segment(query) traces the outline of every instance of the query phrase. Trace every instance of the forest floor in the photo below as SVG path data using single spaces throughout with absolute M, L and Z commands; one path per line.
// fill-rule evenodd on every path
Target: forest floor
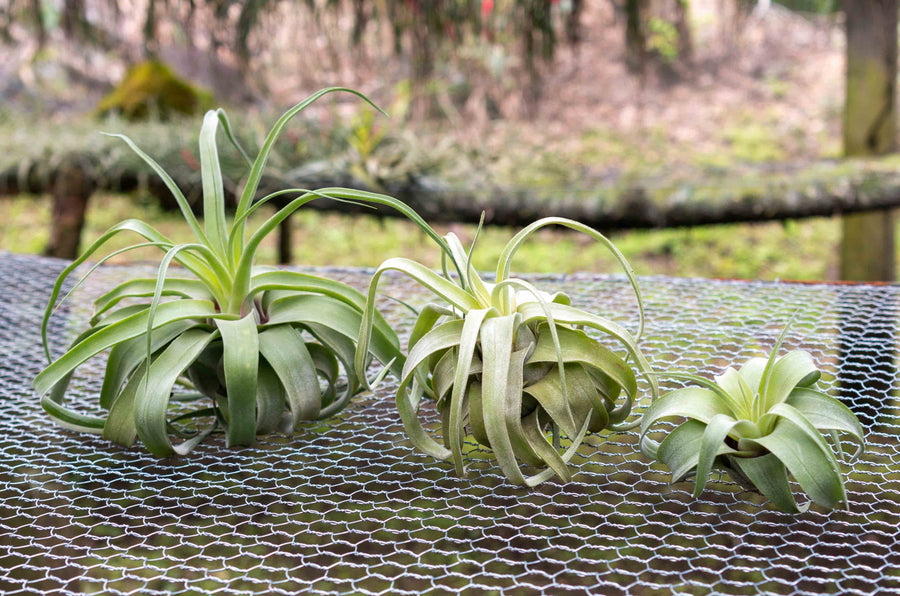
M 736 13 L 737 0 L 691 0 L 692 59 L 651 59 L 641 77 L 625 67 L 624 19 L 609 2 L 587 2 L 582 19 L 582 41 L 574 47 L 560 41 L 553 62 L 541 66 L 542 93 L 535 110 L 524 109 L 525 84 L 514 48 L 490 46 L 476 40 L 462 47 L 461 56 L 440 65 L 432 91 L 436 97 L 435 118 L 427 122 L 408 122 L 404 117 L 409 61 L 371 47 L 349 49 L 323 29 L 312 47 L 260 49 L 247 90 L 255 99 L 239 108 L 246 114 L 267 119 L 319 88 L 339 84 L 361 90 L 392 114 L 391 120 L 374 124 L 378 129 L 411 130 L 432 145 L 435 137 L 450 138 L 479 155 L 492 167 L 495 162 L 516 164 L 502 169 L 514 178 L 523 161 L 552 178 L 556 169 L 611 177 L 638 172 L 643 175 L 687 168 L 700 174 L 736 164 L 774 164 L 840 156 L 844 74 L 843 28 L 837 16 L 804 15 L 773 5 L 764 11 Z M 2 50 L 7 58 L 0 66 L 0 121 L 21 121 L 24 116 L 61 123 L 90 116 L 105 91 L 123 76 L 129 52 L 82 51 L 57 33 L 42 51 L 27 34 Z M 173 47 L 160 50 L 182 74 L 215 91 L 224 102 L 247 95 L 223 90 L 236 87 L 235 66 L 225 58 L 198 57 L 198 50 Z M 361 104 L 349 101 L 337 108 L 324 102 L 308 111 L 325 126 L 354 118 Z M 310 29 L 302 10 L 269 15 L 273 40 L 283 30 Z M 502 53 L 496 60 L 506 65 L 500 74 L 487 72 L 493 49 Z
M 844 89 L 844 44 L 842 24 L 833 17 L 805 16 L 774 6 L 763 14 L 747 14 L 739 24 L 727 23 L 715 9 L 723 2 L 694 1 L 694 58 L 688 63 L 652 62 L 642 77 L 632 74 L 625 68 L 622 17 L 614 14 L 605 3 L 591 3 L 585 18 L 585 41 L 577 48 L 562 47 L 554 66 L 544 77 L 544 95 L 534 118 L 499 120 L 481 124 L 484 152 L 509 165 L 505 170 L 521 183 L 564 178 L 575 170 L 580 178 L 614 182 L 622 178 L 665 177 L 673 173 L 694 178 L 742 166 L 763 172 L 841 156 L 841 123 Z
M 401 118 L 375 122 L 370 133 L 415 136 L 417 147 L 443 151 L 440 157 L 449 176 L 467 179 L 471 167 L 489 172 L 491 180 L 512 186 L 593 184 L 670 175 L 701 177 L 743 166 L 763 172 L 840 156 L 843 94 L 843 30 L 836 18 L 803 16 L 774 7 L 763 13 L 724 18 L 721 0 L 692 0 L 694 56 L 689 64 L 656 62 L 640 77 L 628 72 L 624 64 L 623 20 L 606 3 L 589 2 L 583 21 L 584 41 L 575 48 L 561 46 L 552 68 L 544 68 L 542 98 L 535 112 L 526 117 L 513 81 L 474 80 L 468 101 L 439 101 L 442 118 L 426 123 L 407 123 Z M 774 279 L 827 279 L 835 277 L 839 223 L 834 219 L 820 219 L 804 222 L 623 233 L 615 237 L 640 273 Z M 28 53 L 21 47 L 0 70 L 0 127 L 23 129 L 22 121 L 61 130 L 102 129 L 89 112 L 102 86 L 71 80 L 55 60 L 66 52 L 51 52 L 37 61 L 14 60 Z M 429 260 L 416 245 L 419 238 L 398 224 L 308 213 L 297 218 L 300 262 L 342 265 L 374 265 L 392 251 Z M 569 235 L 548 232 L 541 239 L 552 240 L 552 248 L 537 249 L 522 256 L 521 268 L 530 271 L 610 270 L 611 261 Z M 49 208 L 46 199 L 0 200 L 0 221 L 17 223 L 0 225 L 0 248 L 38 252 Z M 346 72 L 346 66 L 295 81 L 288 76 L 270 88 L 266 102 L 237 110 L 260 129 L 280 108 Z M 350 83 L 391 109 L 403 104 L 403 63 L 387 69 L 372 58 L 357 60 L 361 67 L 347 75 Z M 89 236 L 129 212 L 135 200 L 106 195 L 92 207 Z M 344 130 L 359 119 L 360 109 L 343 105 L 323 108 L 311 113 L 324 127 L 339 121 Z M 511 231 L 495 229 L 484 238 L 480 249 L 485 265 Z M 142 211 L 151 222 L 178 227 L 172 218 L 143 203 Z M 488 118 L 484 99 L 498 97 L 503 118 Z M 475 235 L 471 225 L 453 228 L 465 239 Z M 327 230 L 328 241 L 321 243 L 310 237 L 312 231 Z M 77 143 L 53 135 L 47 144 Z M 26 137 L 22 145 L 40 145 Z

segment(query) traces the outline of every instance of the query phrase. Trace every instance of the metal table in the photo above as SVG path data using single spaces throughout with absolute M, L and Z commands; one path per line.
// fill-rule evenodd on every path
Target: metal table
M 644 348 L 652 365 L 708 374 L 767 351 L 792 314 L 799 311 L 784 347 L 808 349 L 825 372 L 822 384 L 857 412 L 867 430 L 868 452 L 847 474 L 849 509 L 827 513 L 816 507 L 799 516 L 780 514 L 756 494 L 743 491 L 726 477 L 710 483 L 700 499 L 691 498 L 692 483 L 669 484 L 664 469 L 638 454 L 635 432 L 594 435 L 576 457 L 572 483 L 549 481 L 532 490 L 509 485 L 491 460 L 476 459 L 466 479 L 455 478 L 451 464 L 436 462 L 410 448 L 394 409 L 390 383 L 373 394 L 360 394 L 344 412 L 330 421 L 307 424 L 294 437 L 269 436 L 251 448 L 227 449 L 217 436 L 183 459 L 159 460 L 138 448 L 127 449 L 58 428 L 43 414 L 29 384 L 43 365 L 38 323 L 53 281 L 63 261 L 0 253 L 0 589 L 1 593 L 208 594 L 285 593 L 409 594 L 449 592 L 523 594 L 637 593 L 807 594 L 900 592 L 900 455 L 895 373 L 898 287 L 720 281 L 665 278 L 642 278 L 649 318 Z M 634 321 L 634 304 L 624 279 L 612 276 L 574 275 L 532 278 L 567 290 L 575 303 L 624 321 Z M 54 345 L 61 348 L 87 316 L 90 299 L 104 288 L 147 268 L 106 267 L 52 323 Z M 77 402 L 97 390 L 103 362 L 96 362 L 73 385 Z M 409 281 L 392 277 L 384 290 L 415 302 L 426 299 Z M 406 333 L 412 318 L 396 303 L 384 301 L 386 316 Z M 366 270 L 329 270 L 329 274 L 362 288 L 369 282 Z

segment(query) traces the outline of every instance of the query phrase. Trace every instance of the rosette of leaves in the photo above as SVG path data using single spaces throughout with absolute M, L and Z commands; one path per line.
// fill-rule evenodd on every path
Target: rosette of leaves
M 828 509 L 848 501 L 836 453 L 843 457 L 842 435 L 856 444 L 856 450 L 845 459 L 852 463 L 865 449 L 862 427 L 854 414 L 843 403 L 815 388 L 820 375 L 810 354 L 799 349 L 777 357 L 784 335 L 783 331 L 768 358 L 751 358 L 739 370 L 729 367 L 713 381 L 695 375 L 671 374 L 701 386 L 678 389 L 666 394 L 648 408 L 641 421 L 641 449 L 644 454 L 665 464 L 671 472 L 673 482 L 695 476 L 694 498 L 702 493 L 712 469 L 724 471 L 745 488 L 758 491 L 784 512 L 797 513 L 808 509 L 810 501 L 799 507 L 793 496 L 788 474 L 792 476 L 811 500 Z M 647 435 L 658 422 L 669 419 L 684 419 L 660 444 Z
M 98 434 L 123 445 L 131 445 L 138 437 L 149 451 L 159 456 L 187 453 L 215 429 L 223 429 L 229 445 L 250 445 L 258 435 L 274 431 L 290 433 L 303 421 L 326 417 L 342 409 L 362 385 L 354 363 L 355 345 L 365 306 L 365 296 L 343 283 L 310 274 L 254 266 L 255 255 L 264 238 L 301 205 L 321 197 L 395 207 L 433 234 L 424 222 L 403 203 L 383 195 L 334 187 L 311 192 L 300 189 L 283 190 L 256 200 L 259 181 L 277 136 L 292 117 L 325 93 L 344 89 L 333 88 L 320 91 L 283 114 L 265 139 L 257 158 L 253 160 L 232 220 L 227 219 L 216 137 L 219 125 L 243 156 L 222 110 L 205 114 L 199 140 L 203 194 L 203 224 L 198 221 L 181 191 L 163 169 L 128 138 L 118 135 L 161 177 L 174 196 L 196 241 L 177 245 L 148 224 L 134 218 L 113 226 L 61 273 L 54 286 L 42 325 L 44 349 L 50 361 L 47 326 L 64 283 L 74 270 L 102 248 L 111 237 L 130 231 L 143 240 L 104 257 L 75 284 L 75 288 L 108 257 L 139 247 L 155 246 L 164 253 L 155 278 L 128 280 L 96 300 L 88 328 L 78 335 L 67 351 L 38 374 L 33 384 L 44 409 L 56 422 L 68 428 Z M 83 363 L 109 352 L 98 405 L 101 415 L 83 413 L 64 401 L 71 376 Z M 399 370 L 403 360 L 396 335 L 380 316 L 374 315 L 374 332 L 361 361 L 373 356 Z M 251 234 L 245 229 L 248 216 L 270 200 L 285 194 L 290 200 Z M 172 276 L 168 267 L 175 260 L 188 275 Z M 183 384 L 189 391 L 173 391 Z
M 412 278 L 438 299 L 420 309 L 408 342 L 408 356 L 399 377 L 395 400 L 405 430 L 415 447 L 440 460 L 452 460 L 459 475 L 465 475 L 464 442 L 468 436 L 491 451 L 507 479 L 516 484 L 533 486 L 555 475 L 566 482 L 570 477 L 567 464 L 589 432 L 634 427 L 628 421 L 638 388 L 633 367 L 645 375 L 655 398 L 657 383 L 638 345 L 644 322 L 642 299 L 636 278 L 623 255 L 600 233 L 571 219 L 549 218 L 537 221 L 516 234 L 501 253 L 493 283 L 484 282 L 471 263 L 471 247 L 467 253 L 454 233 L 446 235 L 443 275 L 407 258 L 390 258 L 377 269 L 369 285 L 368 304 L 358 344 L 356 365 L 362 367 L 375 320 L 373 302 L 381 275 L 393 269 Z M 520 245 L 539 229 L 556 224 L 591 236 L 609 249 L 624 269 L 638 302 L 639 316 L 637 337 L 616 322 L 572 306 L 565 293 L 541 291 L 530 282 L 510 276 L 511 262 Z M 434 400 L 442 422 L 441 443 L 430 436 L 418 415 L 425 398 Z M 586 331 L 603 337 L 617 348 L 606 347 Z M 542 469 L 531 475 L 524 475 L 521 465 Z

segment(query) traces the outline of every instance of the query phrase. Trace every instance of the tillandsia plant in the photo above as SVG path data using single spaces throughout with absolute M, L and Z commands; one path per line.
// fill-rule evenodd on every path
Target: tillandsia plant
M 143 241 L 105 256 L 75 284 L 76 288 L 107 258 L 134 248 L 153 246 L 164 252 L 155 278 L 128 280 L 96 300 L 89 326 L 57 360 L 51 362 L 33 381 L 43 407 L 62 426 L 97 434 L 129 446 L 139 437 L 148 450 L 159 456 L 188 453 L 212 431 L 223 428 L 229 445 L 251 445 L 257 435 L 277 430 L 290 434 L 302 421 L 326 417 L 342 409 L 362 385 L 354 364 L 355 346 L 365 306 L 364 295 L 342 283 L 309 274 L 253 266 L 261 241 L 294 211 L 311 200 L 322 198 L 381 204 L 396 208 L 441 241 L 440 237 L 403 203 L 383 195 L 340 188 L 283 190 L 256 200 L 259 181 L 277 136 L 291 118 L 322 95 L 339 90 L 362 95 L 349 89 L 331 88 L 320 91 L 286 112 L 270 131 L 251 167 L 232 220 L 226 219 L 225 200 L 216 140 L 219 125 L 242 155 L 247 155 L 236 141 L 223 111 L 209 111 L 203 120 L 200 143 L 203 196 L 203 226 L 182 193 L 163 169 L 126 137 L 118 135 L 160 176 L 174 196 L 197 240 L 178 245 L 146 223 L 132 218 L 112 227 L 58 276 L 43 319 L 42 332 L 45 351 L 50 362 L 47 328 L 66 278 L 114 236 L 127 231 L 137 234 Z M 66 404 L 63 396 L 77 367 L 109 350 L 99 401 L 103 416 L 83 414 Z M 371 356 L 399 371 L 403 361 L 396 335 L 380 316 L 369 311 L 369 321 L 374 316 L 374 331 L 360 360 L 364 365 Z M 245 232 L 247 218 L 264 203 L 285 194 L 290 201 L 248 236 Z M 171 261 L 180 263 L 188 275 L 170 276 Z M 177 383 L 188 388 L 172 395 Z
M 806 511 L 810 501 L 799 507 L 793 496 L 788 477 L 788 471 L 813 502 L 830 509 L 847 500 L 841 472 L 833 449 L 843 457 L 841 433 L 856 443 L 856 451 L 847 458 L 852 463 L 865 449 L 862 427 L 854 414 L 845 405 L 814 387 L 821 376 L 808 352 L 797 350 L 777 356 L 785 335 L 785 328 L 768 358 L 751 358 L 739 370 L 729 367 L 713 381 L 690 374 L 669 374 L 701 386 L 678 389 L 663 396 L 649 407 L 641 422 L 641 449 L 644 454 L 665 464 L 671 472 L 673 483 L 695 475 L 694 498 L 699 497 L 713 468 L 724 471 L 745 488 L 760 492 L 782 511 L 792 513 Z M 685 419 L 659 444 L 647 435 L 660 420 Z
M 501 253 L 493 283 L 484 282 L 470 261 L 474 242 L 467 253 L 454 233 L 445 235 L 443 276 L 409 259 L 390 258 L 377 269 L 369 285 L 368 304 L 358 343 L 356 366 L 362 368 L 376 320 L 373 302 L 381 275 L 392 269 L 410 276 L 439 299 L 421 308 L 408 342 L 408 356 L 400 375 L 395 400 L 406 431 L 416 448 L 440 460 L 452 459 L 458 475 L 465 475 L 463 442 L 468 434 L 484 447 L 489 447 L 507 479 L 516 484 L 535 485 L 555 475 L 566 482 L 570 477 L 567 464 L 589 431 L 631 428 L 637 424 L 626 422 L 637 394 L 636 376 L 627 358 L 645 375 L 655 398 L 658 384 L 637 344 L 644 325 L 643 305 L 636 278 L 623 255 L 600 233 L 571 219 L 549 218 L 537 221 L 516 234 Z M 615 322 L 571 306 L 566 294 L 544 292 L 525 280 L 510 277 L 511 262 L 520 245 L 537 230 L 554 223 L 588 235 L 605 245 L 623 267 L 638 300 L 639 320 L 637 337 Z M 417 414 L 425 397 L 435 400 L 443 424 L 442 445 L 428 434 Z M 624 348 L 622 353 L 615 352 L 584 332 L 589 328 Z M 543 469 L 530 476 L 523 475 L 522 465 Z M 564 450 L 560 435 L 566 435 L 568 445 Z

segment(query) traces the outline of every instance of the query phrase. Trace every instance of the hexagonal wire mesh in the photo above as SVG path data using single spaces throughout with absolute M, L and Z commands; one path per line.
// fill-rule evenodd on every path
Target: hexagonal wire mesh
M 576 457 L 574 480 L 564 485 L 552 480 L 530 490 L 509 485 L 489 459 L 476 459 L 467 479 L 455 478 L 450 464 L 435 462 L 412 449 L 395 414 L 390 386 L 359 396 L 339 417 L 305 426 L 293 437 L 269 436 L 252 448 L 227 449 L 219 437 L 182 459 L 158 460 L 138 448 L 127 449 L 58 428 L 43 414 L 29 384 L 43 364 L 37 328 L 49 288 L 63 262 L 5 254 L 0 257 L 0 590 L 8 594 L 40 592 L 130 594 L 183 593 L 294 593 L 415 594 L 424 592 L 583 593 L 869 593 L 900 590 L 900 452 L 894 382 L 898 286 L 817 285 L 654 278 L 642 279 L 650 316 L 644 347 L 653 365 L 717 374 L 726 365 L 766 351 L 795 310 L 800 310 L 785 347 L 808 349 L 825 372 L 823 384 L 858 413 L 866 428 L 869 451 L 848 474 L 849 509 L 826 513 L 817 508 L 798 516 L 784 515 L 724 477 L 712 482 L 699 500 L 691 499 L 689 483 L 669 485 L 663 468 L 638 454 L 635 432 L 594 435 Z M 623 278 L 578 275 L 535 279 L 567 290 L 575 303 L 615 317 L 633 317 L 635 307 Z M 135 273 L 135 268 L 107 267 L 54 322 L 51 332 L 58 348 L 85 319 L 91 296 Z M 74 385 L 76 400 L 96 391 L 102 370 L 99 361 Z M 414 302 L 426 299 L 408 282 L 396 277 L 384 289 Z M 407 333 L 412 317 L 395 303 L 384 302 L 387 317 Z M 368 282 L 366 271 L 329 271 L 360 288 Z

